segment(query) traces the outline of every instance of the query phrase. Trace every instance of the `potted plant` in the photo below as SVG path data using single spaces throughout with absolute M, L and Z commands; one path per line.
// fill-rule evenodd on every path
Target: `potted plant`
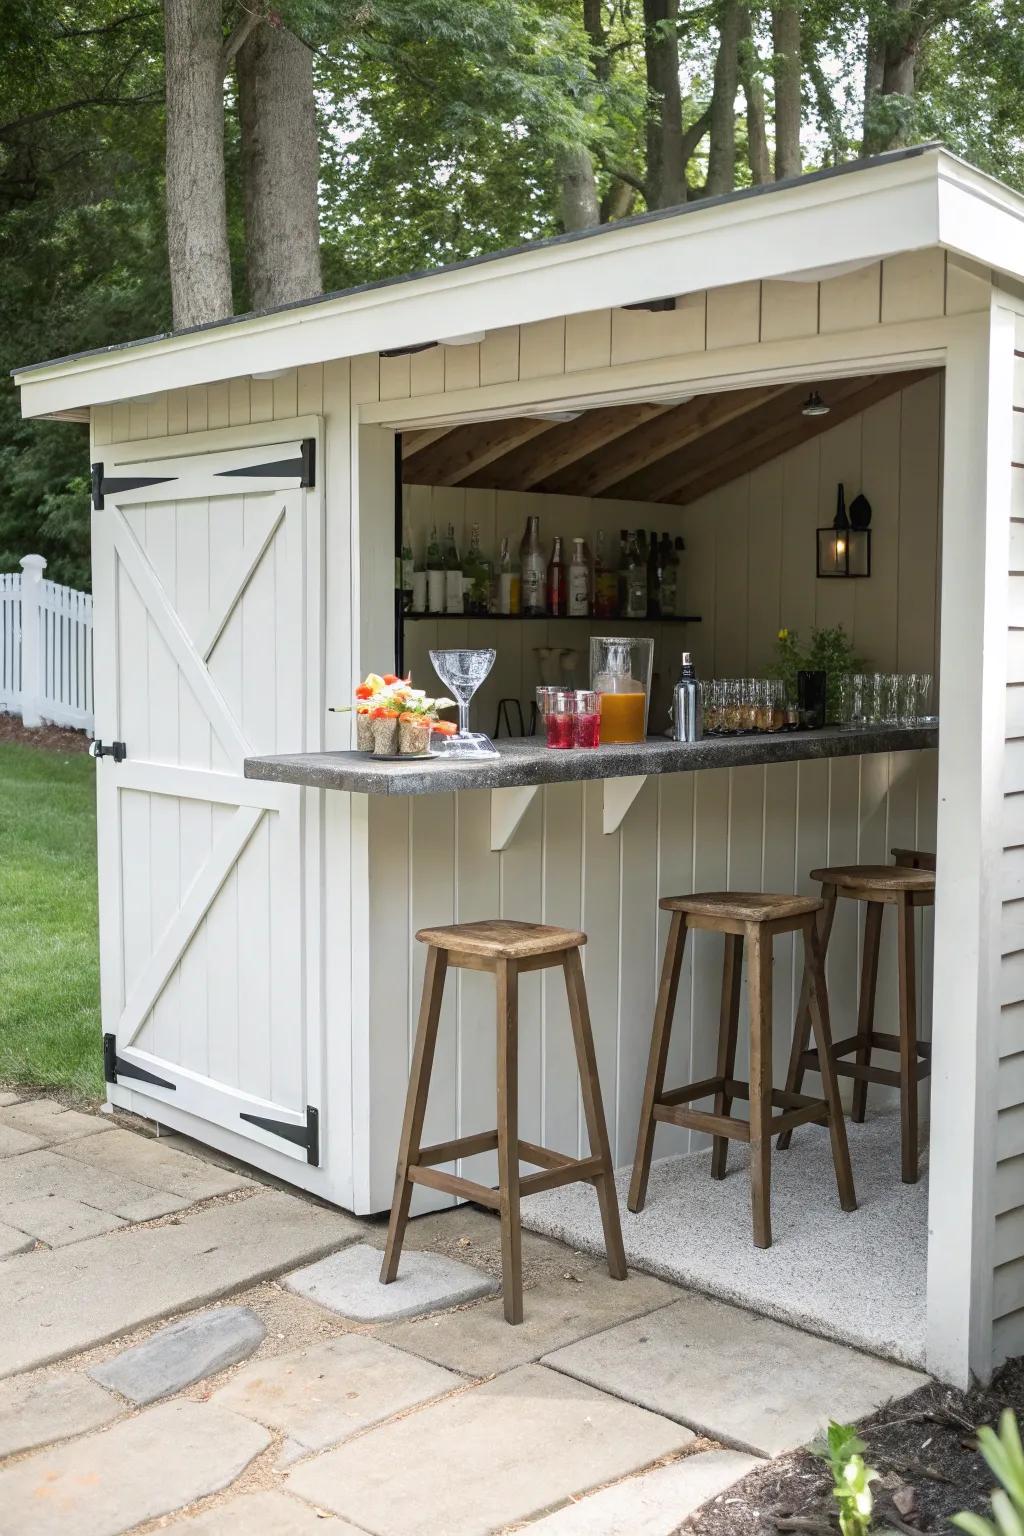
M 809 644 L 802 644 L 798 631 L 783 627 L 778 631 L 775 658 L 769 669 L 769 675 L 782 679 L 785 684 L 788 702 L 795 704 L 797 700 L 797 676 L 799 672 L 824 672 L 826 676 L 826 720 L 831 723 L 837 722 L 840 711 L 841 679 L 845 676 L 864 672 L 868 664 L 854 650 L 849 636 L 841 624 L 833 628 L 812 628 Z

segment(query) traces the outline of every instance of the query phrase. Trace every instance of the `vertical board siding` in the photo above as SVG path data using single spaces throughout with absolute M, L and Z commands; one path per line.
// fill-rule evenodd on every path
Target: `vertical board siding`
M 1024 1349 L 1024 1143 L 1024 774 L 1020 771 L 1024 758 L 1024 317 L 1016 321 L 1011 477 L 1012 481 L 1008 546 L 1008 632 L 1002 857 L 1001 1006 L 997 1092 L 995 1263 L 993 1282 L 993 1351 L 996 1364 Z
M 375 1112 L 370 1208 L 383 1210 L 391 1199 L 394 1159 L 425 957 L 412 935 L 419 926 L 500 915 L 585 929 L 584 964 L 613 1155 L 620 1168 L 631 1162 L 667 922 L 658 909 L 658 897 L 703 888 L 813 890 L 809 868 L 828 859 L 876 858 L 898 836 L 910 835 L 934 847 L 934 751 L 650 777 L 616 833 L 602 833 L 602 783 L 550 785 L 539 791 L 506 851 L 491 852 L 488 791 L 420 798 L 370 797 L 371 1047 Z M 528 974 L 520 980 L 521 1135 L 569 1153 L 586 1150 L 561 973 Z M 492 977 L 468 972 L 449 975 L 430 1102 L 427 1136 L 431 1141 L 493 1127 L 495 1002 Z M 714 1071 L 721 980 L 722 938 L 695 932 L 688 942 L 670 1061 L 672 1081 L 705 1077 Z M 834 1029 L 850 1031 L 857 1012 L 857 904 L 841 902 L 828 960 Z M 783 1083 L 801 977 L 802 950 L 790 939 L 776 944 L 774 982 L 776 1079 Z M 885 924 L 876 1028 L 895 1032 L 895 927 Z M 658 1131 L 657 1156 L 668 1156 L 704 1144 L 698 1135 L 665 1126 Z M 929 1034 L 930 971 L 922 972 L 919 1000 L 921 1035 Z M 493 1154 L 473 1159 L 473 1175 L 493 1179 Z M 746 1027 L 740 1034 L 738 1072 L 747 1071 Z M 882 1102 L 884 1091 L 872 1088 L 872 1103 Z

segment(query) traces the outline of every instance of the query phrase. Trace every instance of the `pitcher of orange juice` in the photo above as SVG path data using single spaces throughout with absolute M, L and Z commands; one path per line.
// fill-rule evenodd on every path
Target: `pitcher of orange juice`
M 595 637 L 590 640 L 591 688 L 600 695 L 600 743 L 637 743 L 645 740 L 653 660 L 653 639 L 641 637 Z

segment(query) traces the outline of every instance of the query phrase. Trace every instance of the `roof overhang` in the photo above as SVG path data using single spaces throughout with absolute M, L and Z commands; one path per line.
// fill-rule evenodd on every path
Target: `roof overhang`
M 941 246 L 1016 277 L 1024 276 L 1024 198 L 935 145 L 850 167 L 703 202 L 421 275 L 376 284 L 308 303 L 16 370 L 24 416 L 80 416 L 84 408 L 152 393 L 389 349 L 415 347 L 448 336 L 674 296 L 754 280 L 811 280 L 910 250 Z

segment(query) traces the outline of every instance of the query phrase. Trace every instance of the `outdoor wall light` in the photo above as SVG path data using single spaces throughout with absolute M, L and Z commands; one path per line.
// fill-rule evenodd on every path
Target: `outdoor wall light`
M 871 569 L 871 534 L 870 530 L 871 506 L 862 494 L 857 496 L 851 506 L 849 516 L 846 508 L 844 487 L 841 482 L 838 487 L 836 513 L 832 526 L 817 528 L 817 574 L 818 578 L 835 577 L 869 577 Z
M 821 395 L 817 390 L 813 390 L 809 394 L 800 412 L 807 417 L 819 417 L 830 413 L 830 408 L 824 401 Z

